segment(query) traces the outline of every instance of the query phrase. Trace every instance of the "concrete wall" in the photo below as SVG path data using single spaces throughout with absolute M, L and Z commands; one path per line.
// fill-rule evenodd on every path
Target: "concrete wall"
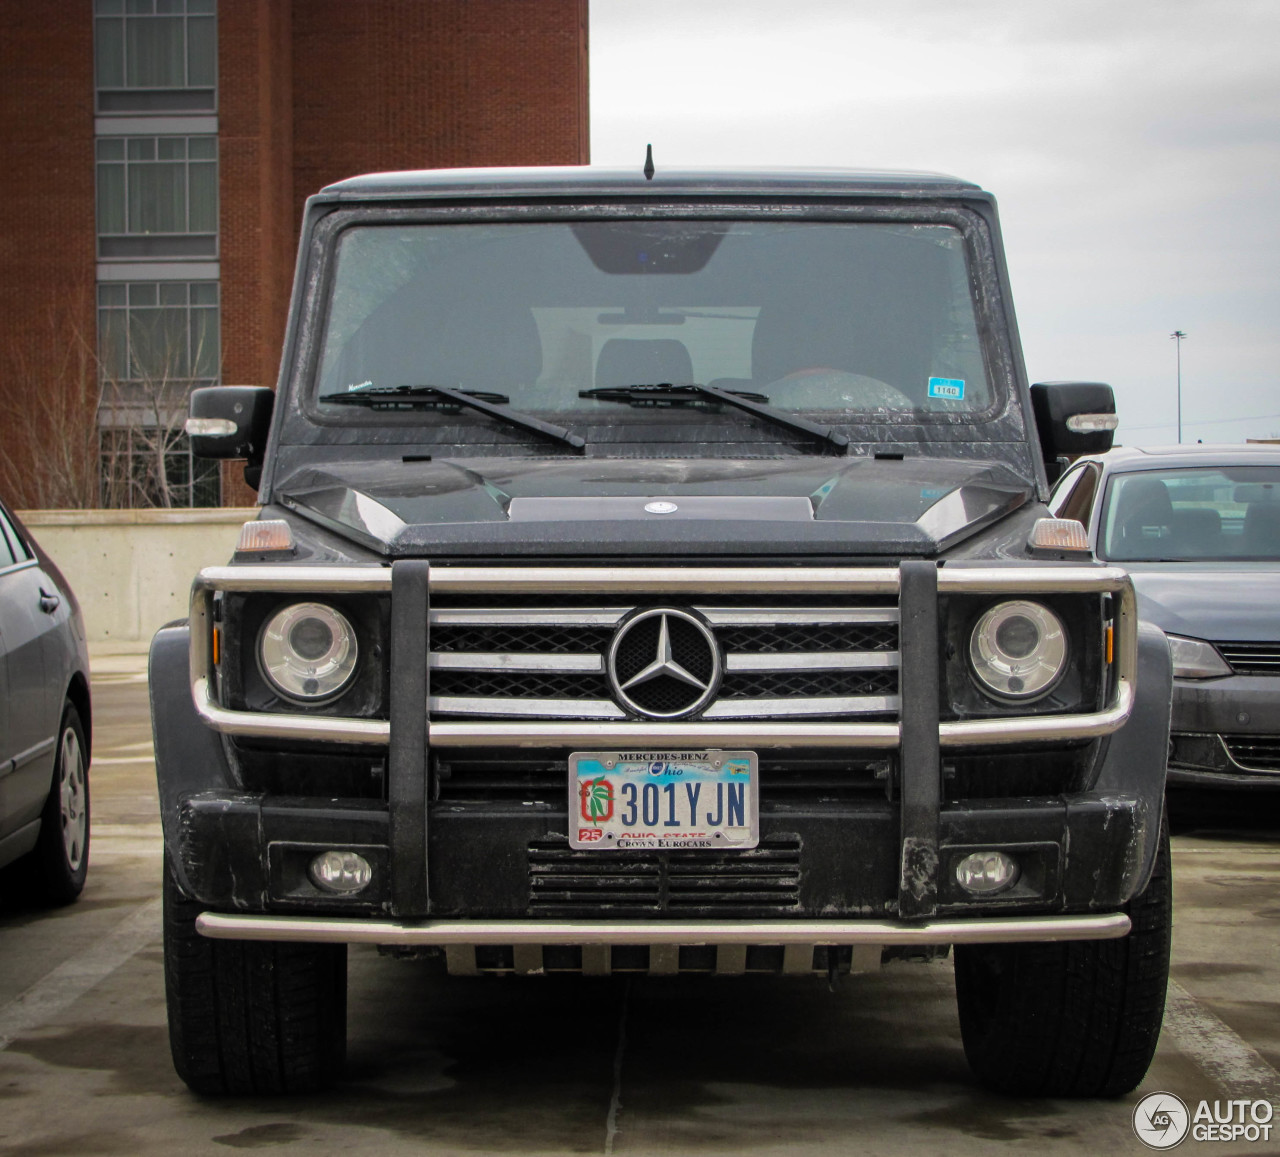
M 228 563 L 243 523 L 257 514 L 251 507 L 185 510 L 81 510 L 19 511 L 19 517 L 66 577 L 83 609 L 89 641 L 97 650 L 144 651 L 152 635 L 164 623 L 187 615 L 190 586 L 195 573 L 203 567 Z

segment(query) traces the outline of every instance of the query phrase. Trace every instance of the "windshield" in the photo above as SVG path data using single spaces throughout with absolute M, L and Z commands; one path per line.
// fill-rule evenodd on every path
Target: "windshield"
M 314 398 L 343 392 L 427 385 L 501 393 L 511 409 L 539 415 L 576 415 L 586 423 L 628 421 L 641 407 L 650 422 L 659 404 L 674 418 L 677 412 L 723 405 L 705 392 L 691 391 L 656 404 L 643 394 L 619 396 L 617 388 L 661 383 L 705 385 L 744 393 L 779 410 L 812 412 L 864 422 L 983 412 L 993 404 L 976 323 L 962 233 L 952 226 L 849 222 L 707 222 L 646 219 L 614 222 L 384 225 L 352 226 L 341 233 Z M 442 420 L 429 406 L 392 414 L 320 401 L 319 413 L 349 422 L 425 423 Z M 606 396 L 582 397 L 582 393 L 610 387 Z
M 1183 469 L 1120 474 L 1112 479 L 1103 516 L 1104 557 L 1114 561 L 1239 559 L 1280 560 L 1280 467 L 1249 466 Z

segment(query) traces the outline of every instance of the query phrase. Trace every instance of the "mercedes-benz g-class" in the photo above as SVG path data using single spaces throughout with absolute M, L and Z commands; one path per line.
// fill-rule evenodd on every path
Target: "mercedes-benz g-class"
M 166 864 L 165 956 L 171 1041 L 179 1075 L 202 1093 L 314 1089 L 340 1075 L 345 1039 L 346 945 L 359 942 L 436 960 L 451 973 L 845 974 L 953 950 L 964 1049 L 980 1081 L 1015 1094 L 1104 1095 L 1131 1090 L 1146 1072 L 1159 1032 L 1168 962 L 1171 899 L 1162 815 L 1171 673 L 1163 635 L 1137 623 L 1127 574 L 1090 560 L 1080 524 L 1049 518 L 1043 503 L 1064 456 L 1106 447 L 1116 420 L 1110 388 L 1096 383 L 1026 383 L 992 197 L 953 177 L 877 173 L 632 173 L 569 169 L 392 173 L 341 181 L 308 200 L 278 387 L 197 390 L 188 426 L 196 454 L 241 459 L 263 505 L 230 562 L 195 578 L 189 620 L 164 628 L 152 643 L 151 685 Z

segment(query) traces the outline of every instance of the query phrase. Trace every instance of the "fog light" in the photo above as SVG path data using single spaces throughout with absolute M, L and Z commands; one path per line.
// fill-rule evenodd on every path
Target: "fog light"
M 998 892 L 1010 887 L 1018 880 L 1019 866 L 1012 857 L 998 850 L 971 853 L 960 860 L 956 867 L 956 878 L 961 887 L 973 894 L 986 895 Z
M 309 866 L 309 875 L 316 886 L 325 891 L 341 894 L 351 894 L 361 891 L 370 883 L 372 875 L 371 864 L 361 856 L 351 851 L 328 850 L 315 857 Z

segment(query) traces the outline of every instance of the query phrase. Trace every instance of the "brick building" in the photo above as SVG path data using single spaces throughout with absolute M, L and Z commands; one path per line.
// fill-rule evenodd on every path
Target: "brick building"
M 587 0 L 54 0 L 0 0 L 0 491 L 17 506 L 147 502 L 200 503 L 246 499 L 228 476 L 195 478 L 174 418 L 191 386 L 216 382 L 275 384 L 303 200 L 325 183 L 361 172 L 401 168 L 582 163 L 587 161 Z

